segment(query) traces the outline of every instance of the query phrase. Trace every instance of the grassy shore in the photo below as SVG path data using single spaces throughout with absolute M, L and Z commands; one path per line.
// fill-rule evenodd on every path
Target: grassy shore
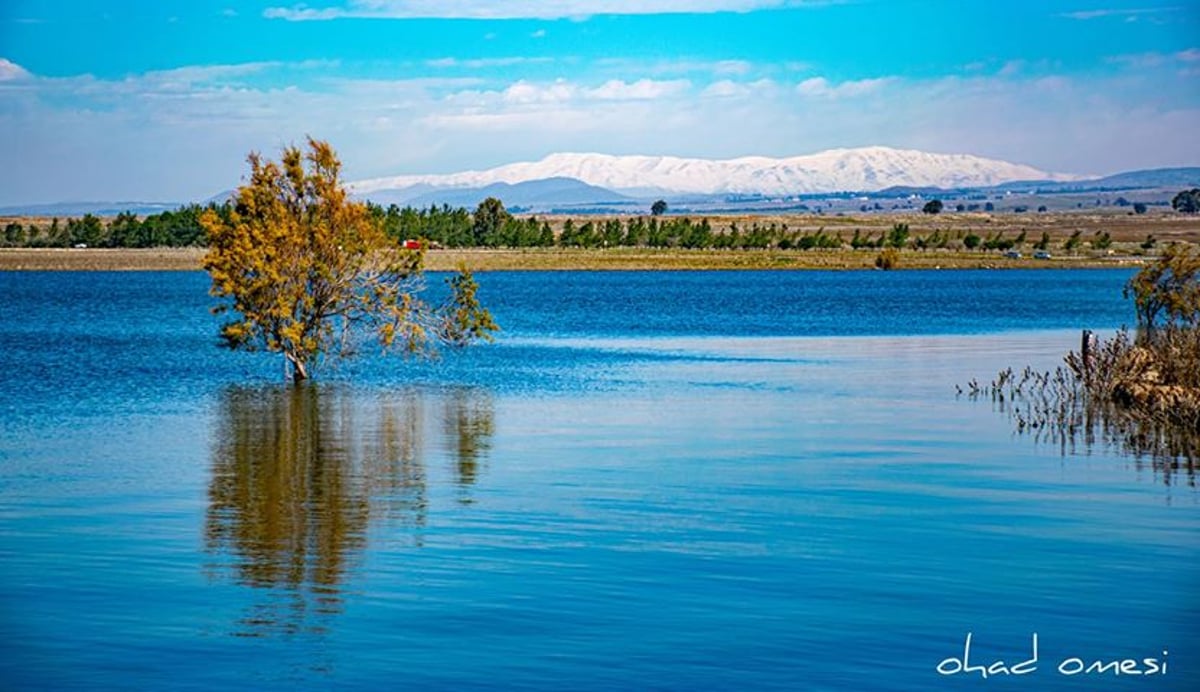
M 200 248 L 109 249 L 0 248 L 0 271 L 124 271 L 199 270 L 205 250 Z
M 511 249 L 432 250 L 427 253 L 426 266 L 432 271 L 453 270 L 461 263 L 476 271 L 544 270 L 707 270 L 730 269 L 767 270 L 836 270 L 873 268 L 878 250 L 699 250 L 616 248 L 612 249 L 555 249 Z M 204 250 L 197 248 L 175 249 L 0 249 L 0 271 L 169 271 L 200 270 Z M 1027 255 L 1021 259 L 1010 259 L 998 252 L 938 250 L 923 251 L 905 250 L 900 253 L 900 269 L 1090 268 L 1141 265 L 1143 258 L 1125 254 L 1058 257 L 1048 260 L 1035 260 Z

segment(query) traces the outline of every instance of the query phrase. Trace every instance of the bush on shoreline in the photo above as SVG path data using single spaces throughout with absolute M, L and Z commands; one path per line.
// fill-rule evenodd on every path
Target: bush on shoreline
M 1086 331 L 1079 352 L 1071 351 L 1054 372 L 1036 372 L 1029 368 L 1019 373 L 1007 368 L 986 386 L 972 380 L 966 390 L 971 399 L 988 397 L 1013 420 L 1019 433 L 1033 434 L 1035 438 L 1073 446 L 1081 438 L 1086 445 L 1100 438 L 1138 456 L 1150 456 L 1169 482 L 1170 472 L 1184 468 L 1192 485 L 1200 455 L 1200 252 L 1174 245 L 1156 261 L 1145 266 L 1128 284 L 1125 295 L 1134 299 L 1139 325 L 1135 335 L 1124 329 L 1111 339 L 1096 341 Z

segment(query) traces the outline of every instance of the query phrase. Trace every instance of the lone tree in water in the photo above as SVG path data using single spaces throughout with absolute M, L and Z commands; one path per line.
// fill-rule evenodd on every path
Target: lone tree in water
M 1173 244 L 1166 247 L 1158 259 L 1144 266 L 1127 284 L 1124 291 L 1125 298 L 1134 298 L 1140 338 L 1144 341 L 1153 339 L 1155 330 L 1160 327 L 1177 328 L 1196 334 L 1200 327 L 1200 254 L 1181 244 Z M 1197 356 L 1200 356 L 1200 339 L 1196 343 Z
M 490 314 L 476 300 L 477 284 L 465 267 L 450 282 L 447 302 L 433 307 L 416 296 L 423 286 L 423 250 L 404 249 L 386 235 L 363 204 L 350 201 L 339 179 L 340 163 L 329 143 L 309 138 L 307 153 L 294 146 L 283 149 L 280 163 L 265 161 L 256 153 L 249 154 L 250 181 L 238 189 L 228 220 L 209 210 L 200 219 L 210 241 L 204 264 L 212 279 L 211 294 L 224 300 L 214 311 L 232 315 L 219 332 L 227 348 L 282 353 L 290 364 L 294 382 L 308 379 L 311 367 L 323 354 L 349 354 L 357 337 L 372 332 L 384 348 L 427 354 L 439 342 L 461 346 L 477 339 L 489 339 L 496 326 Z

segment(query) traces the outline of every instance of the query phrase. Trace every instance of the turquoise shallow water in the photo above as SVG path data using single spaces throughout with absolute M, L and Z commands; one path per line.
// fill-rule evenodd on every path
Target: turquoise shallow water
M 1200 649 L 1193 640 L 1200 609 L 1200 504 L 1193 480 L 1095 443 L 1064 450 L 1020 436 L 990 403 L 956 399 L 954 386 L 1010 365 L 1054 366 L 1083 328 L 1114 330 L 1128 315 L 1119 290 L 1128 272 L 1036 272 L 483 274 L 483 295 L 505 330 L 496 343 L 427 363 L 367 358 L 325 369 L 315 387 L 287 388 L 277 359 L 219 351 L 202 274 L 0 274 L 0 643 L 0 686 L 15 689 L 399 688 L 404 689 L 924 689 L 979 687 L 979 673 L 942 676 L 936 668 L 973 637 L 972 664 L 1027 660 L 1038 634 L 1037 670 L 1023 676 L 992 674 L 985 684 L 1006 689 L 1194 689 L 1200 682 Z M 1168 666 L 1152 675 L 1058 672 L 1075 657 L 1088 662 L 1152 658 Z

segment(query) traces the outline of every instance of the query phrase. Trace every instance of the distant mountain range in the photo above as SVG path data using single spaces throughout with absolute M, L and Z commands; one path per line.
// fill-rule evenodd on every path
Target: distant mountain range
M 1200 167 L 1142 170 L 1099 178 L 1046 172 L 1024 165 L 966 155 L 947 155 L 877 147 L 832 150 L 808 156 L 779 159 L 760 157 L 719 160 L 589 154 L 554 154 L 536 162 L 515 163 L 486 170 L 439 175 L 394 176 L 352 182 L 349 186 L 357 197 L 383 204 L 426 206 L 430 204 L 473 207 L 488 196 L 497 197 L 514 210 L 547 211 L 626 210 L 660 197 L 699 209 L 788 209 L 786 202 L 764 206 L 764 200 L 784 200 L 852 193 L 874 198 L 1015 192 L 1053 195 L 1076 192 L 1186 188 L 1200 186 Z
M 481 200 L 492 197 L 502 200 L 508 208 L 515 209 L 525 208 L 540 209 L 587 204 L 600 204 L 605 205 L 629 203 L 636 201 L 627 196 L 571 178 L 552 177 L 547 179 L 526 181 L 517 183 L 497 182 L 480 187 L 442 187 L 421 183 L 398 189 L 381 189 L 368 193 L 356 192 L 357 196 L 384 205 L 395 203 L 400 206 L 424 207 L 447 204 L 453 207 L 476 207 Z
M 476 189 L 499 183 L 518 184 L 541 180 L 567 178 L 630 197 L 685 195 L 752 195 L 789 196 L 847 191 L 869 192 L 897 186 L 947 188 L 952 189 L 989 187 L 1008 182 L 1027 180 L 1064 182 L 1077 180 L 1081 177 L 1047 172 L 1028 166 L 967 155 L 950 155 L 877 147 L 839 149 L 790 158 L 745 157 L 727 160 L 692 159 L 663 156 L 621 156 L 563 153 L 551 155 L 537 162 L 516 163 L 485 170 L 442 175 L 397 176 L 358 181 L 350 185 L 355 193 L 369 198 L 386 191 L 400 191 L 419 186 L 438 189 Z
M 385 205 L 424 207 L 443 204 L 472 208 L 487 197 L 498 197 L 513 211 L 532 212 L 640 209 L 656 198 L 689 204 L 698 209 L 762 209 L 764 200 L 781 200 L 771 208 L 784 210 L 801 198 L 851 193 L 875 197 L 946 196 L 968 193 L 1031 193 L 1047 195 L 1100 191 L 1143 190 L 1175 190 L 1200 187 L 1200 167 L 1141 170 L 1099 178 L 1047 172 L 1029 166 L 968 155 L 951 155 L 878 147 L 831 150 L 811 155 L 786 158 L 748 157 L 726 160 L 693 159 L 661 156 L 623 156 L 559 153 L 535 162 L 515 163 L 486 170 L 437 175 L 402 175 L 349 182 L 354 197 Z M 176 208 L 178 204 L 135 202 L 76 202 L 0 208 L 0 215 L 77 216 L 87 213 L 111 215 L 128 210 L 143 215 Z M 223 201 L 233 193 L 229 190 L 204 201 Z
M 1200 187 L 1200 167 L 1182 167 L 1141 170 L 1121 173 L 1099 178 L 1091 178 L 1065 182 L 1033 181 L 1023 181 L 1007 183 L 995 187 L 999 190 L 1036 190 L 1043 193 L 1088 192 L 1090 191 L 1148 189 L 1179 189 Z
M 0 207 L 0 216 L 76 217 L 91 214 L 99 216 L 113 216 L 128 211 L 138 215 L 156 214 L 165 211 L 172 211 L 180 207 L 182 203 L 149 202 L 138 201 L 76 201 L 66 202 Z

